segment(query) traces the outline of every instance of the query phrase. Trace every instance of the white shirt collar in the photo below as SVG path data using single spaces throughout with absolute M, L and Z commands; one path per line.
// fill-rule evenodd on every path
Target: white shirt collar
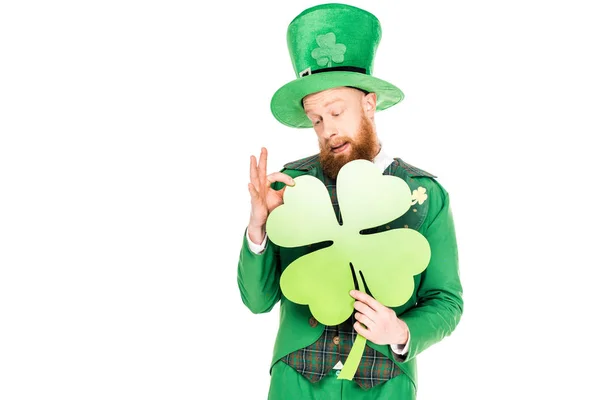
M 388 166 L 394 161 L 394 158 L 385 153 L 383 146 L 382 144 L 380 150 L 380 151 L 376 156 L 373 161 L 373 162 L 382 172 L 383 173 Z

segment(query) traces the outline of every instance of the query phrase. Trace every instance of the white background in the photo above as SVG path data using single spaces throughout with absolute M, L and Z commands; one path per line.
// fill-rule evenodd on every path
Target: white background
M 0 7 L 0 399 L 150 399 L 267 398 L 269 362 L 278 321 L 278 307 L 268 314 L 252 315 L 242 304 L 236 282 L 237 258 L 249 212 L 247 159 L 264 145 L 270 150 L 269 172 L 277 170 L 286 162 L 317 152 L 315 132 L 284 127 L 273 118 L 268 107 L 272 93 L 294 77 L 286 45 L 286 28 L 291 19 L 315 2 L 177 1 L 5 1 Z M 375 64 L 375 75 L 399 86 L 407 96 L 402 103 L 377 115 L 378 132 L 388 152 L 437 175 L 451 196 L 459 244 L 465 304 L 463 319 L 454 333 L 419 356 L 419 399 L 518 399 L 549 398 L 598 399 L 598 314 L 598 150 L 591 143 L 600 134 L 599 23 L 591 1 L 348 1 L 378 15 L 384 31 Z

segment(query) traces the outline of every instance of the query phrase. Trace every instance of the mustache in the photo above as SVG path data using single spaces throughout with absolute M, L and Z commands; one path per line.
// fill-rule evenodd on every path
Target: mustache
M 354 144 L 353 140 L 348 137 L 344 136 L 340 137 L 336 137 L 333 139 L 327 139 L 325 143 L 325 146 L 330 152 L 332 148 L 338 147 L 343 144 L 346 143 Z

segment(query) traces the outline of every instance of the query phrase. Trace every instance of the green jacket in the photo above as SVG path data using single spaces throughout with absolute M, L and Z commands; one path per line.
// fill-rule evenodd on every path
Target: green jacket
M 408 324 L 410 332 L 409 350 L 405 358 L 400 358 L 392 352 L 389 345 L 377 345 L 367 340 L 367 345 L 392 358 L 417 387 L 416 355 L 450 334 L 458 324 L 463 311 L 462 288 L 459 276 L 458 256 L 454 225 L 447 192 L 431 175 L 396 158 L 394 174 L 406 181 L 412 191 L 424 187 L 427 198 L 422 204 L 416 203 L 406 214 L 387 225 L 385 229 L 408 227 L 417 230 L 427 238 L 431 249 L 430 263 L 423 273 L 415 276 L 415 290 L 411 298 L 403 306 L 394 308 L 398 316 Z M 285 355 L 309 345 L 318 339 L 323 332 L 325 326 L 315 322 L 307 306 L 295 304 L 282 295 L 279 285 L 279 279 L 283 270 L 293 261 L 308 252 L 307 247 L 289 249 L 278 246 L 268 240 L 264 252 L 258 255 L 250 251 L 244 234 L 238 265 L 238 284 L 243 303 L 254 313 L 267 313 L 280 301 L 280 324 L 274 347 L 271 367 Z M 313 156 L 287 165 L 282 171 L 293 178 L 307 174 L 323 180 L 323 174 L 317 158 Z

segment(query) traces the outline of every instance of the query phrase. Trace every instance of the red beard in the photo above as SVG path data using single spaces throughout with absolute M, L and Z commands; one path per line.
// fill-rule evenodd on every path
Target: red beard
M 341 168 L 347 163 L 354 160 L 361 159 L 372 161 L 378 152 L 379 146 L 374 130 L 367 118 L 363 114 L 357 137 L 353 140 L 345 136 L 335 136 L 336 143 L 340 143 L 348 142 L 350 145 L 350 151 L 338 155 L 332 152 L 329 138 L 323 145 L 320 145 L 320 162 L 325 174 L 335 180 Z

